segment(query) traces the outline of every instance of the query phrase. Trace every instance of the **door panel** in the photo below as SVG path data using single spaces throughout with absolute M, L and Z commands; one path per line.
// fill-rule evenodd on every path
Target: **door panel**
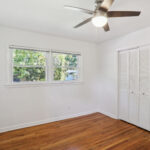
M 120 52 L 119 55 L 119 105 L 119 118 L 123 120 L 127 121 L 150 131 L 150 47 L 142 47 L 142 48 L 124 52 Z
M 134 49 L 136 50 L 131 50 L 129 53 L 129 86 L 130 90 L 129 99 L 129 121 L 134 124 L 137 125 L 138 125 L 139 117 L 139 89 L 139 49 Z
M 128 61 L 129 63 L 129 52 L 120 52 L 119 55 L 119 118 L 123 120 L 128 121 L 128 101 L 129 85 L 129 76 L 128 71 L 129 73 L 129 69 L 128 65 L 129 67 Z
M 129 53 L 129 70 L 130 86 L 130 91 L 133 92 L 134 90 L 134 94 L 137 93 L 135 94 L 139 93 L 139 49 L 134 49 L 136 50 L 131 50 Z
M 138 116 L 139 110 L 139 101 L 138 103 L 139 99 L 139 95 L 138 94 L 130 93 L 129 100 L 129 122 L 134 123 L 132 124 L 138 125 L 139 115 Z
M 150 48 L 148 47 L 143 47 L 142 49 L 141 47 L 140 54 L 140 97 L 139 114 L 139 118 L 140 126 L 149 130 L 150 130 Z
M 119 99 L 120 99 L 119 106 L 119 118 L 123 120 L 128 121 L 128 101 L 129 97 L 128 94 L 128 90 L 123 90 L 125 91 L 121 90 L 123 91 L 120 90 Z
M 140 124 L 139 125 L 143 128 L 148 129 L 146 130 L 150 130 L 150 101 L 149 103 L 150 97 L 146 95 L 142 95 L 141 93 L 140 99 L 140 103 L 139 116 L 139 120 Z

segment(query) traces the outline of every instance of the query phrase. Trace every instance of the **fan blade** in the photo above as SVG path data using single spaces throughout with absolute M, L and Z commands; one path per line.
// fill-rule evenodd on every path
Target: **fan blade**
M 81 12 L 92 15 L 94 12 L 94 11 L 89 10 L 77 7 L 66 5 L 63 7 L 65 8 L 77 11 Z
M 91 21 L 92 19 L 93 18 L 89 18 L 87 19 L 74 27 L 75 28 L 77 28 Z
M 102 28 L 106 31 L 104 32 L 110 31 L 109 24 L 108 23 Z
M 106 11 L 107 13 L 108 10 L 112 5 L 114 1 L 115 0 L 104 0 L 101 5 L 100 10 Z
M 107 13 L 108 17 L 128 17 L 139 16 L 141 12 L 139 11 L 110 11 Z

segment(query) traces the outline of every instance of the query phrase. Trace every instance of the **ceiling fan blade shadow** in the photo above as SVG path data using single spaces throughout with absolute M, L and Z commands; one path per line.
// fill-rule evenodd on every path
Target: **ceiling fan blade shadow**
M 64 8 L 77 11 L 88 14 L 93 15 L 94 13 L 95 12 L 90 10 L 77 7 L 66 5 L 65 4 Z
M 108 17 L 131 17 L 138 16 L 142 13 L 139 11 L 110 11 L 108 12 L 107 13 Z

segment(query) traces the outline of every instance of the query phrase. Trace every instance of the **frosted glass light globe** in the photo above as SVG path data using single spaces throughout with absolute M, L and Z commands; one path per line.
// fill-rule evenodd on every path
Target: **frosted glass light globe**
M 93 25 L 97 27 L 103 27 L 105 24 L 106 26 L 106 24 L 108 21 L 107 17 L 103 16 L 97 16 L 93 18 L 92 21 Z

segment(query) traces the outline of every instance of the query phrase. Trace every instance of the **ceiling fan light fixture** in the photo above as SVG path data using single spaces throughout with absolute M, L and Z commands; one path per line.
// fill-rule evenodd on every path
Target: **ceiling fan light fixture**
M 132 17 L 139 16 L 141 13 L 141 11 L 109 11 L 110 8 L 115 0 L 95 0 L 96 5 L 95 10 L 90 10 L 78 7 L 72 6 L 70 6 L 66 5 L 65 8 L 75 10 L 79 12 L 81 12 L 92 15 L 91 17 L 83 21 L 75 26 L 74 27 L 74 28 L 78 28 L 90 22 L 92 22 L 95 27 L 100 27 L 98 28 L 102 27 L 106 33 L 107 32 L 110 31 L 110 26 L 109 28 L 108 20 L 109 18 L 122 17 Z
M 92 18 L 92 22 L 94 26 L 98 27 L 102 27 L 106 25 L 108 21 L 108 18 L 105 16 L 96 16 Z

